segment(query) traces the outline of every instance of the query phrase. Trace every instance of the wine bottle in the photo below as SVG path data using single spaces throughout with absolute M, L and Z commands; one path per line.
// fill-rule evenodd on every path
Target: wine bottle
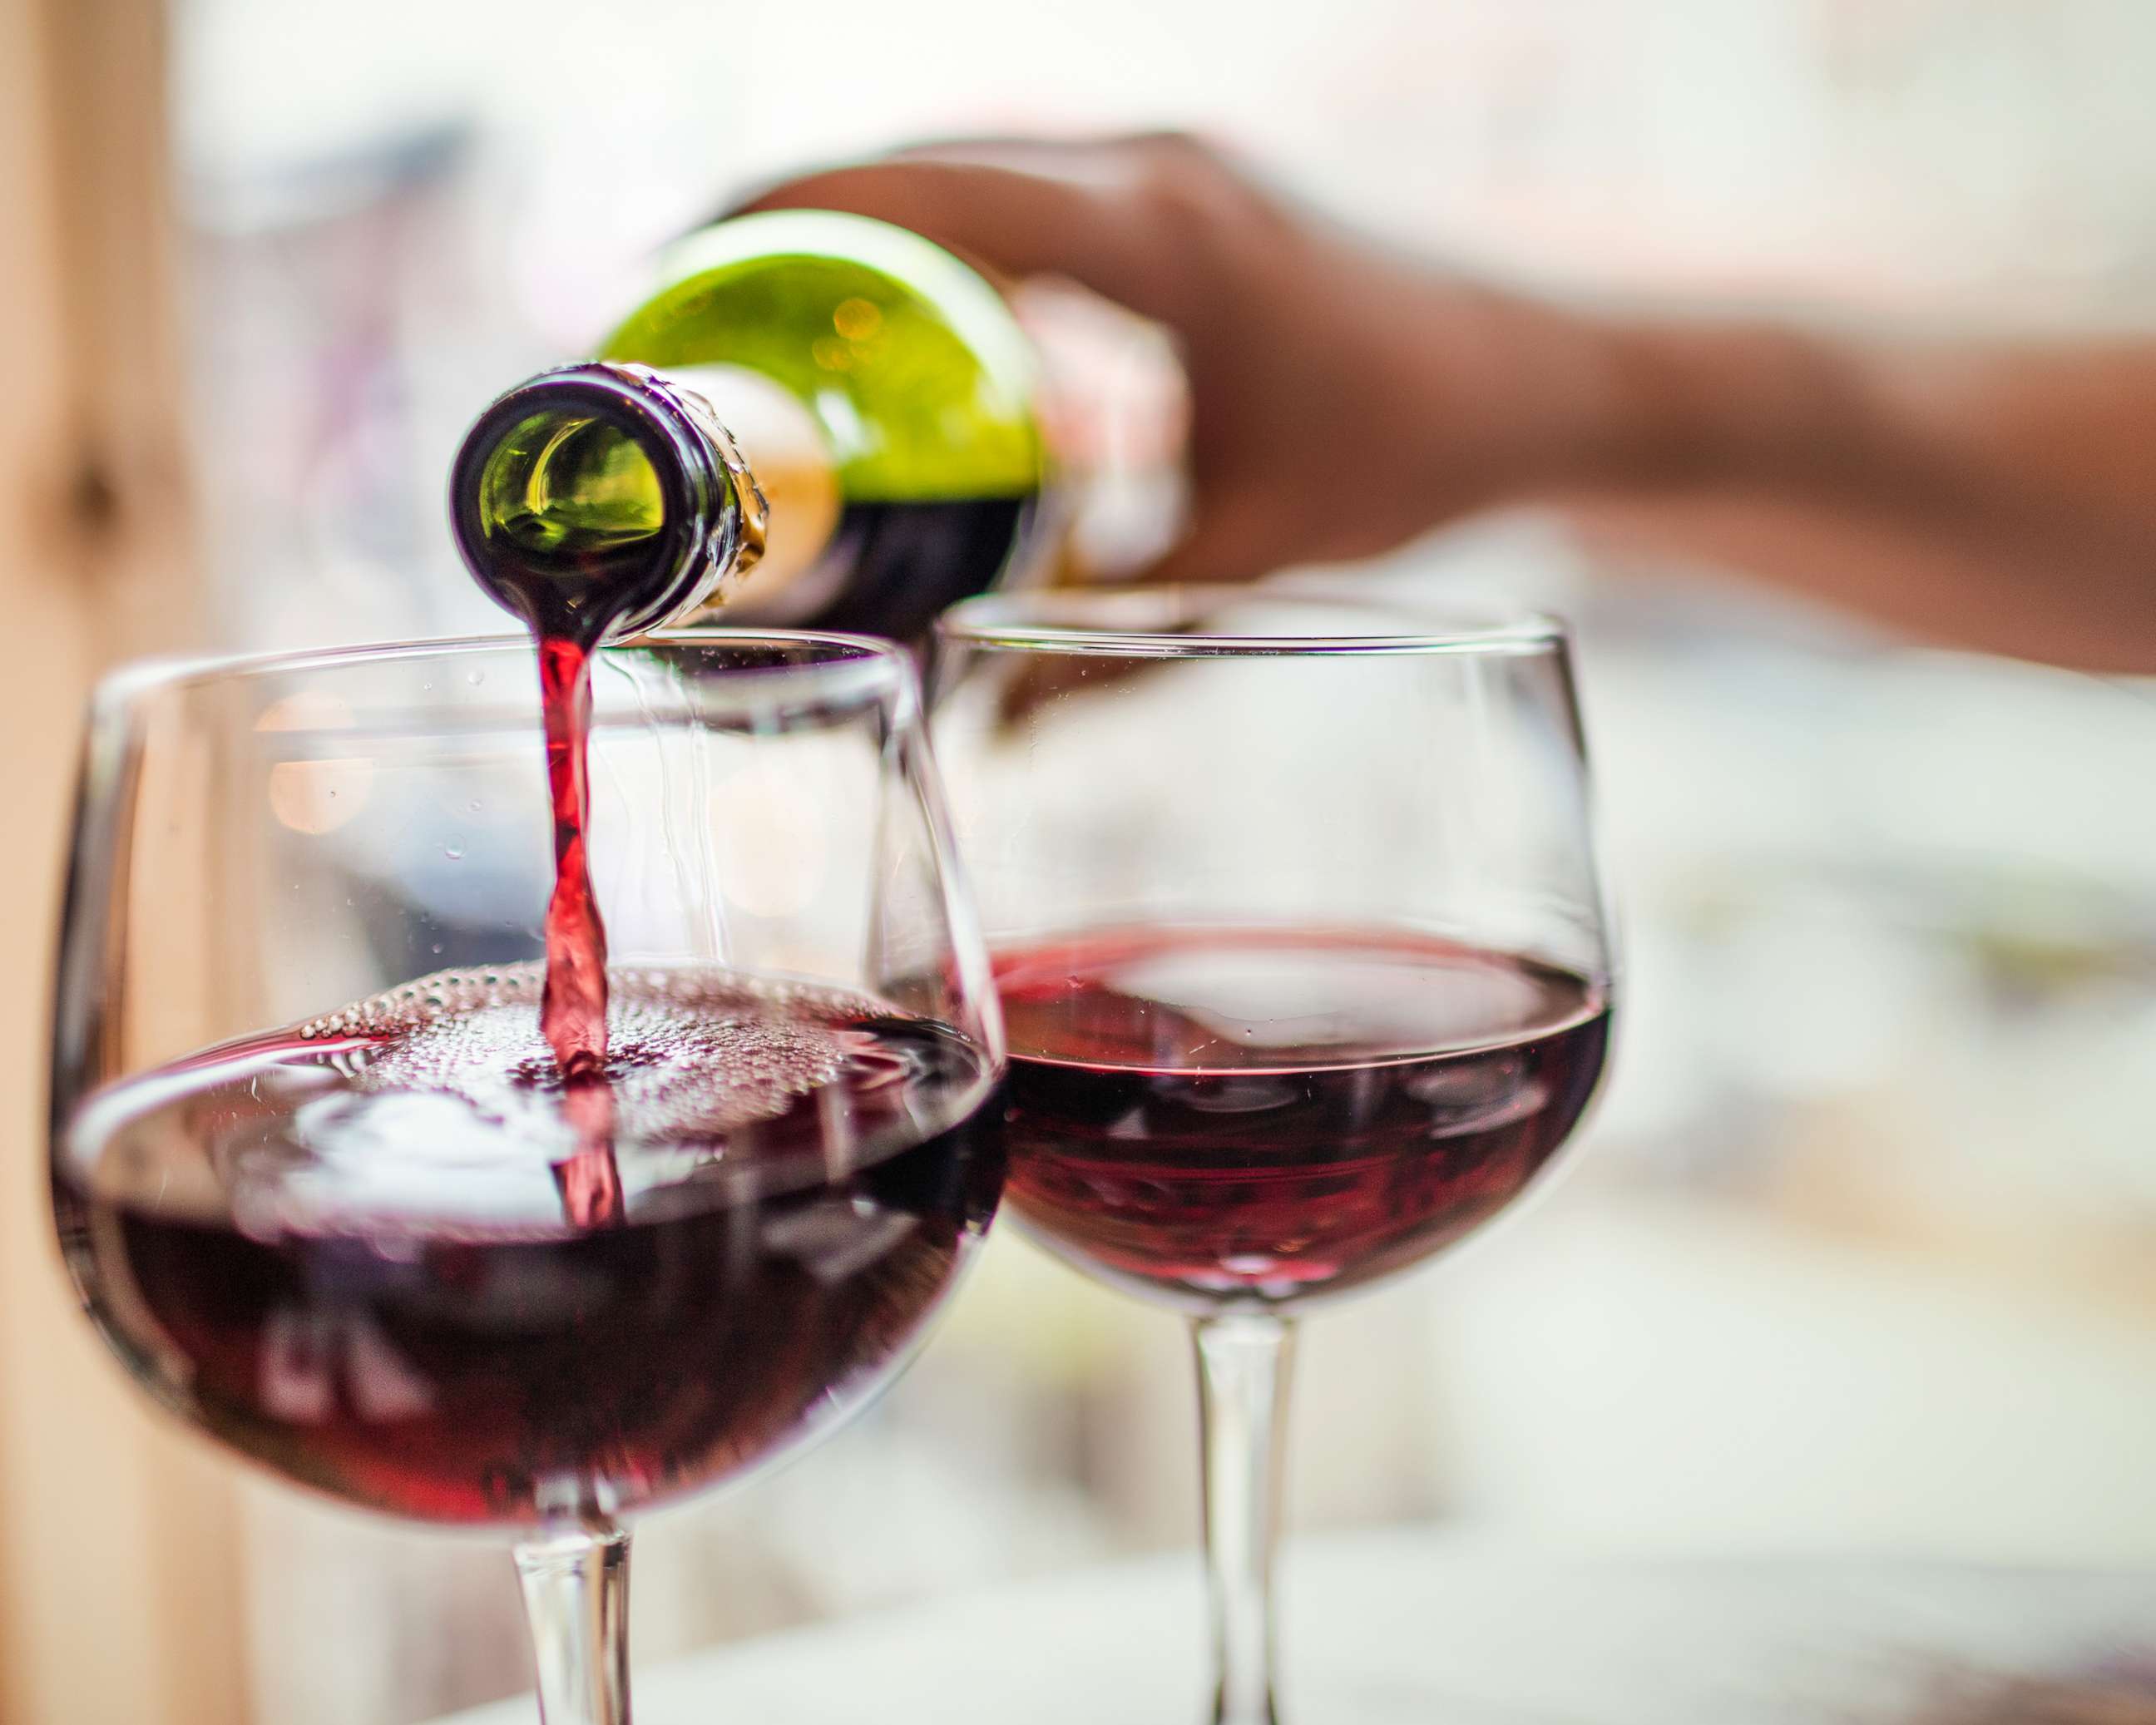
M 757 214 L 719 223 L 680 243 L 662 261 L 660 286 L 603 341 L 597 359 L 539 374 L 498 398 L 469 431 L 451 470 L 451 523 L 463 557 L 489 594 L 543 633 L 583 635 L 591 646 L 686 620 L 723 602 L 730 622 L 851 629 L 911 638 L 955 600 L 991 586 L 1022 552 L 1041 490 L 1045 451 L 1035 415 L 1034 368 L 1025 336 L 996 290 L 963 263 L 911 232 L 853 215 L 804 210 Z

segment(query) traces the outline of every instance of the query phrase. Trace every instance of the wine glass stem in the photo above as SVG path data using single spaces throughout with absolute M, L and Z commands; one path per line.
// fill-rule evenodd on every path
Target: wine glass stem
M 543 1725 L 629 1725 L 630 1716 L 627 1658 L 629 1534 L 619 1531 L 588 1532 L 577 1529 L 520 1544 L 515 1551 L 536 1657 Z
M 1199 1376 L 1203 1447 L 1205 1539 L 1215 1681 L 1213 1725 L 1277 1725 L 1273 1686 L 1272 1569 L 1281 1497 L 1281 1459 L 1294 1327 L 1287 1321 L 1267 1315 L 1235 1314 L 1199 1319 L 1193 1326 Z

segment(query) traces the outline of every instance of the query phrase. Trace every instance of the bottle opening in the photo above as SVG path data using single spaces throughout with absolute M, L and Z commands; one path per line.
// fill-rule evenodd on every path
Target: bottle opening
M 644 630 L 693 604 L 740 561 L 743 524 L 732 480 L 716 442 L 726 434 L 652 373 L 594 363 L 548 372 L 507 393 L 482 414 L 460 447 L 451 475 L 451 518 L 460 552 L 483 589 L 537 632 L 597 644 Z
M 511 429 L 485 459 L 480 478 L 480 519 L 484 538 L 526 558 L 567 562 L 581 569 L 611 552 L 650 546 L 666 526 L 665 499 L 657 468 L 639 439 L 629 430 L 603 418 L 542 409 L 527 416 Z

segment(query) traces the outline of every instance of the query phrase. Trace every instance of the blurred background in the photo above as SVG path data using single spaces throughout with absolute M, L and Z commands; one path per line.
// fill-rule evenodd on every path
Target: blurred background
M 46 947 L 78 702 L 96 666 L 146 649 L 276 647 L 495 629 L 443 531 L 442 476 L 463 425 L 502 384 L 586 348 L 633 291 L 650 249 L 759 180 L 803 163 L 952 132 L 1195 126 L 1229 140 L 1310 197 L 1419 249 L 1568 289 L 1767 304 L 1847 318 L 2075 327 L 2156 321 L 2156 8 L 2124 0 L 1359 0 L 1252 16 L 1241 0 L 1018 8 L 987 0 L 646 2 L 617 20 L 566 0 L 378 0 L 352 8 L 247 0 L 7 0 L 0 54 L 0 166 L 23 193 L 0 265 L 11 396 L 0 465 L 15 524 L 0 561 L 9 615 L 10 975 L 0 1026 L 11 1089 L 0 1287 L 0 1718 L 385 1725 L 526 1687 L 526 1650 L 506 1560 L 495 1547 L 390 1531 L 244 1480 L 140 1409 L 59 1293 L 38 1178 Z M 1517 1540 L 1639 1551 L 1863 1552 L 2035 1563 L 2155 1561 L 2156 1057 L 2156 709 L 2147 687 L 1902 645 L 1687 569 L 1600 567 L 1544 520 L 1471 521 L 1369 572 L 1531 598 L 1576 618 L 1628 967 L 1616 1076 L 1559 1189 L 1453 1261 L 1312 1326 L 1299 1384 L 1291 1514 L 1301 1528 L 1431 1517 Z M 1007 1234 L 913 1374 L 875 1414 L 754 1491 L 656 1520 L 639 1534 L 634 1630 L 641 1661 L 789 1624 L 1194 1538 L 1193 1409 L 1181 1327 L 1055 1268 Z

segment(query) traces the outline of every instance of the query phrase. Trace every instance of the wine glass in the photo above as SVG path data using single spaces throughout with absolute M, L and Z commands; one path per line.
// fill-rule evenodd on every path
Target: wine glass
M 1564 632 L 1544 619 L 1455 624 L 1311 586 L 1059 591 L 983 598 L 947 613 L 938 634 L 932 726 L 988 942 L 1009 1042 L 1009 1209 L 1026 1233 L 1080 1270 L 1191 1318 L 1201 1390 L 1205 1531 L 1219 1725 L 1273 1725 L 1271 1582 L 1287 1371 L 1295 1321 L 1309 1307 L 1417 1265 L 1510 1204 L 1567 1140 L 1597 1085 L 1608 1041 L 1613 978 L 1593 851 L 1588 772 Z
M 607 1118 L 571 1109 L 538 1026 L 542 916 L 552 879 L 548 797 L 532 650 L 520 640 L 478 640 L 125 670 L 100 687 L 91 712 L 62 935 L 54 1058 L 51 1188 L 65 1260 L 91 1319 L 138 1382 L 170 1410 L 244 1457 L 351 1505 L 433 1524 L 497 1527 L 515 1543 L 550 1725 L 626 1721 L 626 1523 L 643 1510 L 745 1475 L 839 1423 L 895 1377 L 973 1254 L 1001 1187 L 1000 1027 L 980 938 L 956 880 L 911 662 L 893 648 L 843 637 L 711 632 L 606 654 L 597 673 L 591 757 L 593 865 L 613 934 Z M 597 1153 L 611 1158 L 624 1203 L 609 1220 L 569 1221 L 567 1172 Z

